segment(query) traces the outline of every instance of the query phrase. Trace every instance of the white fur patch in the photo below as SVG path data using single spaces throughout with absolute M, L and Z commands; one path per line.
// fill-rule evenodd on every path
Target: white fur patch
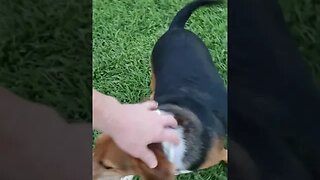
M 135 175 L 131 175 L 123 177 L 119 180 L 133 180 L 134 176 Z
M 193 171 L 185 170 L 180 170 L 176 172 L 175 175 L 185 174 L 190 173 Z
M 184 132 L 183 127 L 179 126 L 177 127 L 179 128 L 174 129 L 179 137 L 180 141 L 179 145 L 177 145 L 177 146 L 171 143 L 167 142 L 163 142 L 162 145 L 165 153 L 169 161 L 174 164 L 177 170 L 186 170 L 184 165 L 183 160 L 185 154 L 186 148 L 184 137 Z M 156 110 L 157 113 L 162 114 L 169 114 L 169 113 L 161 111 L 162 110 Z

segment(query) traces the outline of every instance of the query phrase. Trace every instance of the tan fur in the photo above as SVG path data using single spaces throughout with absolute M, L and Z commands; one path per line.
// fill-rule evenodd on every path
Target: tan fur
M 209 151 L 207 157 L 206 156 L 206 161 L 201 165 L 199 169 L 203 169 L 211 167 L 223 161 L 227 163 L 228 161 L 228 155 L 227 151 L 224 147 L 224 138 L 218 138 L 220 139 L 216 139 L 213 145 Z
M 170 180 L 174 180 L 174 167 L 166 158 L 160 144 L 154 144 L 150 145 L 150 149 L 154 152 L 157 158 L 158 162 L 158 166 L 153 169 L 149 168 L 145 163 L 140 160 L 129 155 L 120 149 L 109 136 L 104 135 L 100 135 L 96 141 L 96 145 L 93 156 L 93 180 L 117 178 L 128 175 L 138 175 L 144 180 L 164 180 L 162 179 Z M 110 169 L 106 169 L 104 166 L 110 167 Z
M 129 163 L 131 163 L 128 155 L 120 152 L 118 147 L 117 147 L 109 136 L 104 135 L 100 135 L 97 140 L 93 155 L 93 180 L 97 180 L 105 178 L 106 179 L 119 179 L 122 177 L 120 176 L 130 175 L 130 172 L 127 172 L 123 170 L 121 172 L 119 169 L 124 167 L 121 167 L 121 164 L 117 165 L 116 164 L 118 163 L 111 163 L 114 162 L 126 160 Z M 113 168 L 113 169 L 108 170 L 103 167 L 100 163 L 102 163 L 106 166 L 109 166 Z

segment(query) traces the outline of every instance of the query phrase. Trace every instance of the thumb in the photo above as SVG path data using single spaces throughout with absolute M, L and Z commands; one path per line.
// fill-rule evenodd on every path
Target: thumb
M 156 167 L 158 163 L 155 155 L 150 149 L 146 149 L 144 153 L 143 154 L 142 152 L 143 156 L 139 158 L 146 163 L 149 168 L 154 168 Z
M 159 104 L 155 101 L 147 101 L 141 104 L 146 107 L 146 108 L 150 110 L 154 110 L 157 109 L 158 105 Z

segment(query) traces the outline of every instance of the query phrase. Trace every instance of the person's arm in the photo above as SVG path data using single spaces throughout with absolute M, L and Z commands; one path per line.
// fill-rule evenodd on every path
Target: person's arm
M 109 117 L 112 116 L 112 113 L 117 111 L 121 105 L 119 101 L 115 98 L 111 96 L 107 96 L 101 93 L 94 89 L 93 90 L 93 128 L 102 131 L 107 134 L 110 134 L 110 127 L 112 127 L 112 123 L 113 119 Z
M 177 127 L 177 122 L 172 115 L 160 115 L 154 111 L 157 109 L 157 103 L 154 101 L 149 101 L 138 104 L 120 104 L 115 98 L 101 94 L 95 90 L 93 90 L 93 127 L 111 136 L 120 148 L 131 155 L 144 161 L 149 167 L 154 168 L 157 164 L 157 160 L 154 154 L 147 146 L 148 144 L 166 141 L 174 144 L 178 144 L 179 140 L 178 136 L 170 127 L 174 128 Z

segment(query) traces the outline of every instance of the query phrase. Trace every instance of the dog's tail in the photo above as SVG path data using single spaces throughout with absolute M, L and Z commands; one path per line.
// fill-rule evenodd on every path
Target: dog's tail
M 224 1 L 220 0 L 196 0 L 188 4 L 182 9 L 177 13 L 172 22 L 169 28 L 169 29 L 184 28 L 185 25 L 187 21 L 193 12 L 194 11 L 198 8 L 202 6 L 217 4 L 220 4 Z

